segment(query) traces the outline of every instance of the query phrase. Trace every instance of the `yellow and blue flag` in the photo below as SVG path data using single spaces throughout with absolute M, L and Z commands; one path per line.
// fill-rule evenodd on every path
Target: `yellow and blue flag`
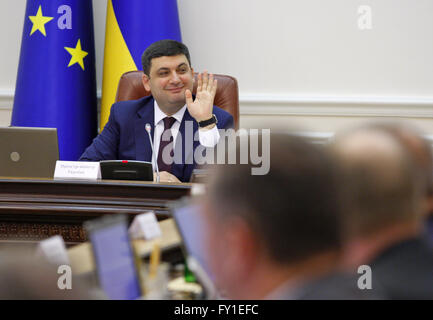
M 102 130 L 108 120 L 111 106 L 114 102 L 119 80 L 122 74 L 128 71 L 142 70 L 141 63 L 141 56 L 145 49 L 151 44 L 156 41 L 164 39 L 170 39 L 181 41 L 181 37 L 177 4 L 176 0 L 108 0 L 106 25 L 105 44 L 101 110 L 101 119 L 100 126 Z
M 58 130 L 60 160 L 77 160 L 85 149 L 91 142 L 97 133 L 97 109 L 95 63 L 92 1 L 76 0 L 28 0 L 26 9 L 21 48 L 12 116 L 11 125 L 16 126 L 39 127 L 54 127 Z

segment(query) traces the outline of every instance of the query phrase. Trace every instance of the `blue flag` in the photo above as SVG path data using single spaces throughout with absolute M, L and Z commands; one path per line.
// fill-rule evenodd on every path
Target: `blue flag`
M 100 124 L 102 129 L 108 120 L 112 104 L 114 103 L 118 84 L 123 73 L 142 69 L 141 62 L 141 56 L 146 48 L 155 41 L 166 39 L 170 39 L 181 41 L 181 36 L 177 4 L 177 0 L 108 0 L 107 9 L 104 61 L 104 67 L 102 89 L 101 116 Z
M 20 57 L 12 115 L 11 126 L 42 127 L 52 127 L 58 129 L 60 159 L 76 161 L 97 133 L 97 108 L 94 39 L 92 1 L 82 0 L 28 0 L 26 9 Z

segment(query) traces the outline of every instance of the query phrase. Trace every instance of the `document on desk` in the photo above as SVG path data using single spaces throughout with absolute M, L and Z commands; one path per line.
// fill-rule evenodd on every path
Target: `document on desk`
M 46 257 L 48 261 L 54 264 L 61 265 L 69 265 L 69 260 L 65 244 L 63 238 L 59 235 L 57 235 L 44 240 L 38 243 L 37 254 L 41 254 Z
M 155 215 L 154 212 L 148 212 L 136 216 L 133 221 L 129 229 L 129 233 L 132 239 L 140 239 L 150 240 L 162 236 L 162 233 Z

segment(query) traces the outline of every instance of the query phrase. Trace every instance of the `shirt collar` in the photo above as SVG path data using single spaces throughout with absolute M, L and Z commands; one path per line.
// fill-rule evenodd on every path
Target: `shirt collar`
M 163 119 L 168 116 L 160 109 L 160 108 L 155 99 L 154 102 L 154 111 L 155 109 L 154 116 L 154 122 L 156 126 L 162 119 Z M 182 121 L 184 114 L 186 110 L 186 103 L 182 108 L 174 114 L 170 116 L 173 117 L 180 123 Z

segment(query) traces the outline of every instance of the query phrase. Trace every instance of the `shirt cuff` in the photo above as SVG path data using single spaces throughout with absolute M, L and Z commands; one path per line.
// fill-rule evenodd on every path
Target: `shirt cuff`
M 219 142 L 220 136 L 217 126 L 215 125 L 213 128 L 205 131 L 203 130 L 199 130 L 199 143 L 205 147 L 213 147 Z

